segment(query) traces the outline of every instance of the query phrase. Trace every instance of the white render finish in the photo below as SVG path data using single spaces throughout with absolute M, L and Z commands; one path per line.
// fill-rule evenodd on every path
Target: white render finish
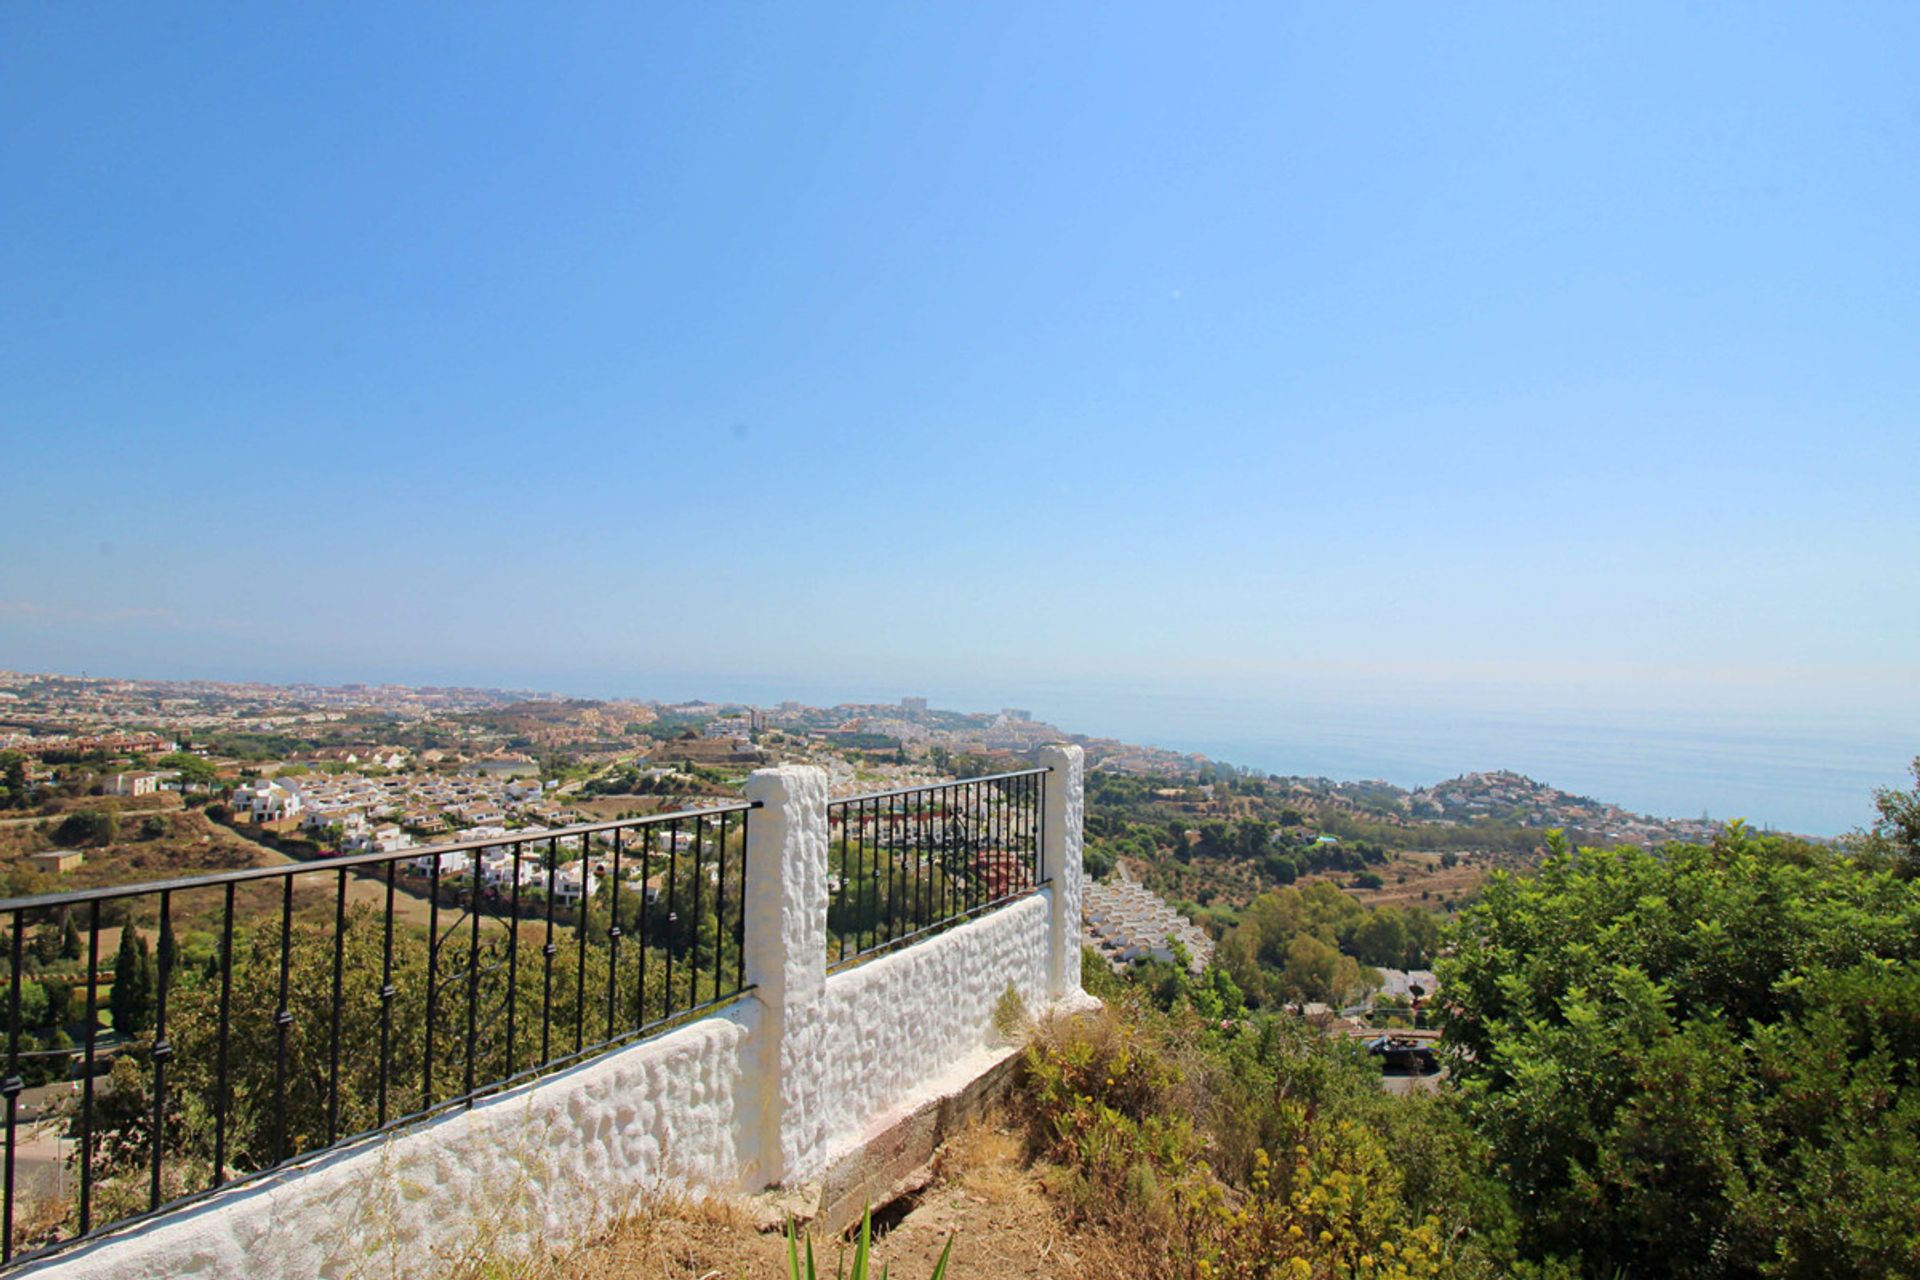
M 1038 764 L 1051 768 L 1043 789 L 1043 821 L 1042 878 L 1052 882 L 1049 940 L 1048 995 L 1057 1000 L 1073 999 L 1082 993 L 1080 961 L 1084 799 L 1084 750 L 1078 745 L 1043 746 L 1037 753 Z
M 826 983 L 824 1051 L 812 1064 L 825 1114 L 823 1141 L 812 1163 L 798 1170 L 804 1179 L 817 1175 L 827 1165 L 924 1099 L 923 1088 L 941 1079 L 959 1058 L 991 1043 L 995 1009 L 1010 986 L 1028 1011 L 1047 1010 L 1049 894 L 1045 889 L 947 933 L 835 974 Z
M 634 1208 L 642 1196 L 666 1189 L 725 1194 L 802 1186 L 924 1101 L 971 1079 L 1010 1052 L 994 1032 L 995 1012 L 1010 987 L 1032 1015 L 1092 1003 L 1078 990 L 1081 751 L 1069 747 L 1044 753 L 1047 888 L 915 944 L 827 976 L 828 779 L 818 768 L 790 766 L 759 770 L 747 781 L 747 798 L 761 803 L 748 820 L 747 968 L 754 991 L 707 1018 L 394 1135 L 352 1146 L 21 1271 L 22 1275 L 70 1280 L 146 1275 L 259 1279 L 266 1276 L 435 1277 L 480 1251 L 506 1258 L 578 1240 Z
M 745 799 L 762 805 L 747 820 L 746 975 L 767 1015 L 760 1046 L 760 1075 L 777 1083 L 761 1097 L 761 1183 L 767 1185 L 796 1182 L 811 1165 L 824 1140 L 824 1117 L 814 1065 L 831 1050 L 825 1020 L 828 885 L 828 783 L 824 771 L 801 765 L 758 770 L 746 782 Z

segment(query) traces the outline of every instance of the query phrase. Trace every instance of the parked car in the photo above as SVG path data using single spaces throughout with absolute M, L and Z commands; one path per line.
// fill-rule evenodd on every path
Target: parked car
M 1418 1074 L 1426 1074 L 1439 1069 L 1439 1062 L 1431 1042 L 1413 1037 L 1388 1034 L 1378 1037 L 1367 1044 L 1367 1053 L 1380 1057 L 1386 1069 L 1406 1071 Z

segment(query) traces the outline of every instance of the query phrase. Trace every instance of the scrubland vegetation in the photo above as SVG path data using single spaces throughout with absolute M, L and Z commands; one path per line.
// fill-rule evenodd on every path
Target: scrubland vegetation
M 1027 1053 L 1036 1152 L 1065 1172 L 1058 1186 L 1075 1216 L 1126 1242 L 1141 1273 L 1191 1276 L 1888 1277 L 1920 1272 L 1920 791 L 1881 793 L 1877 826 L 1839 850 L 1731 826 L 1709 845 L 1577 850 L 1555 834 L 1543 864 L 1528 873 L 1496 872 L 1439 942 L 1446 1083 L 1436 1094 L 1390 1095 L 1353 1041 L 1324 1037 L 1303 1020 L 1259 1009 L 1222 1017 L 1217 980 L 1118 982 L 1098 971 L 1106 1012 L 1046 1028 Z M 1298 937 L 1341 930 L 1313 914 L 1332 905 L 1315 892 L 1260 905 L 1238 926 Z M 1222 962 L 1286 986 L 1295 957 L 1264 946 L 1222 947 Z

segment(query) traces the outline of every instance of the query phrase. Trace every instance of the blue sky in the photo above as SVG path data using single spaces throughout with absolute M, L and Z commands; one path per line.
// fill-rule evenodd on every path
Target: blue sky
M 137 674 L 499 681 L 646 695 L 668 675 L 849 689 L 1020 691 L 1076 679 L 1202 687 L 1299 686 L 1413 700 L 1920 715 L 1920 73 L 1920 10 L 1910 6 L 624 5 L 108 6 L 16 3 L 0 9 L 0 425 L 10 548 L 0 563 L 0 666 Z

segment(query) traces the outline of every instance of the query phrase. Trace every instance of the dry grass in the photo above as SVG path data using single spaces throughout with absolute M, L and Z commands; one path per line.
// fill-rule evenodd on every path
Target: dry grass
M 670 1195 L 653 1199 L 642 1209 L 592 1237 L 564 1250 L 525 1259 L 478 1256 L 463 1261 L 447 1272 L 447 1280 L 639 1280 L 721 1280 L 728 1277 L 775 1276 L 782 1265 L 783 1247 L 777 1238 L 760 1234 L 742 1210 L 725 1201 Z
M 1047 1183 L 1057 1171 L 1029 1162 L 1024 1132 L 997 1116 L 957 1134 L 936 1156 L 934 1181 L 912 1198 L 904 1216 L 889 1226 L 876 1225 L 875 1257 L 898 1280 L 926 1280 L 951 1236 L 955 1239 L 949 1273 L 953 1280 L 1100 1280 L 1141 1275 L 1115 1243 L 1069 1225 Z M 448 1271 L 446 1280 L 773 1280 L 786 1274 L 784 1237 L 758 1231 L 745 1211 L 724 1201 L 668 1197 L 654 1202 L 596 1237 L 559 1252 L 526 1260 L 475 1257 Z M 831 1273 L 845 1243 L 816 1237 L 813 1249 L 824 1270 Z
M 1372 868 L 1382 876 L 1384 886 L 1376 891 L 1351 886 L 1352 872 L 1317 873 L 1302 878 L 1302 882 L 1328 878 L 1370 908 L 1386 905 L 1422 908 L 1436 912 L 1446 910 L 1444 903 L 1459 904 L 1471 895 L 1491 869 L 1488 860 L 1478 855 L 1464 857 L 1452 868 L 1441 866 L 1441 854 L 1424 851 L 1395 853 L 1384 865 Z

